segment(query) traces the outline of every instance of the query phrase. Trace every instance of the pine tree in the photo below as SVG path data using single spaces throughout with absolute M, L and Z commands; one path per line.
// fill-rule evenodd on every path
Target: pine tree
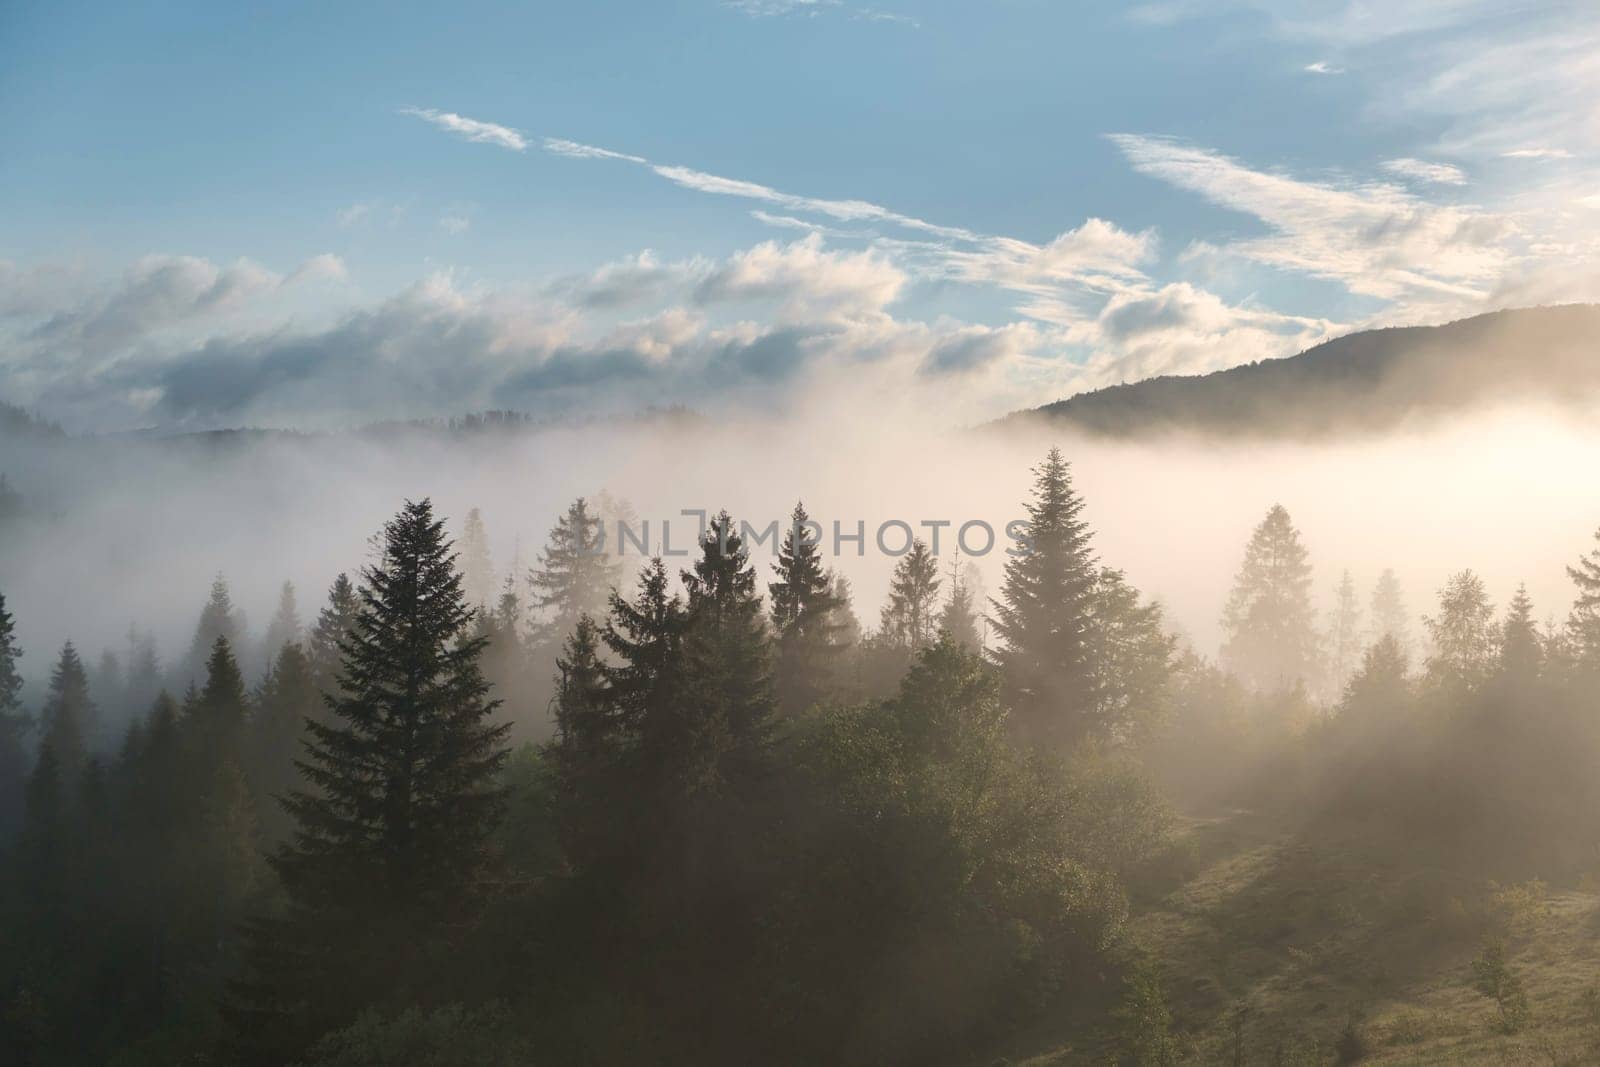
M 1287 510 L 1275 504 L 1253 533 L 1224 613 L 1223 663 L 1255 688 L 1268 691 L 1286 689 L 1315 680 L 1317 641 L 1310 595 L 1312 567 Z
M 336 688 L 341 659 L 341 647 L 351 634 L 361 607 L 361 601 L 355 587 L 346 574 L 340 573 L 330 587 L 327 605 L 322 608 L 308 638 L 306 650 L 313 679 L 319 689 L 329 693 Z
M 1090 547 L 1091 532 L 1081 516 L 1083 502 L 1072 486 L 1069 468 L 1058 448 L 1052 448 L 1035 472 L 1034 497 L 1027 505 L 1026 548 L 1007 563 L 1000 599 L 992 601 L 994 629 L 1004 644 L 993 654 L 1001 669 L 1005 696 L 1021 734 L 1037 742 L 1066 742 L 1083 722 L 1094 688 L 1091 678 L 1089 626 L 1097 568 Z
M 298 611 L 296 592 L 292 582 L 286 580 L 281 586 L 278 606 L 268 627 L 264 643 L 264 655 L 261 660 L 270 667 L 276 660 L 285 645 L 300 641 L 302 626 Z
M 1101 568 L 1092 592 L 1086 630 L 1089 668 L 1089 699 L 1081 705 L 1076 719 L 1065 722 L 1064 733 L 1069 742 L 1089 738 L 1104 742 L 1123 742 L 1163 720 L 1166 713 L 1177 639 L 1166 632 L 1162 607 L 1156 602 L 1141 602 L 1139 594 L 1118 569 Z
M 630 747 L 624 723 L 606 689 L 605 674 L 599 656 L 600 632 L 593 620 L 584 615 L 569 636 L 559 663 L 556 720 L 558 734 L 551 748 L 557 779 L 556 809 L 564 852 L 580 871 L 614 862 L 625 849 L 626 818 L 618 818 L 619 802 L 628 789 L 623 761 Z
M 21 701 L 22 680 L 17 668 L 17 661 L 22 654 L 16 642 L 14 617 L 6 610 L 4 595 L 0 593 L 0 848 L 8 841 L 20 823 L 28 762 L 25 744 L 26 736 L 32 725 L 31 718 L 24 712 Z
M 668 788 L 669 768 L 686 762 L 695 740 L 684 692 L 683 640 L 686 621 L 682 598 L 669 592 L 669 576 L 661 558 L 655 557 L 640 574 L 637 595 L 630 601 L 613 591 L 603 639 L 615 662 L 600 666 L 623 733 L 638 739 L 642 773 L 647 791 L 659 793 Z
M 837 642 L 846 649 L 852 648 L 859 644 L 862 638 L 861 626 L 853 608 L 853 592 L 851 583 L 847 577 L 830 570 L 829 574 L 834 602 L 833 622 L 836 627 Z
M 1328 643 L 1331 656 L 1329 685 L 1336 698 L 1342 692 L 1347 681 L 1358 665 L 1362 652 L 1360 635 L 1361 613 L 1355 583 L 1347 569 L 1335 591 L 1334 609 L 1328 634 Z
M 1408 653 L 1410 648 L 1409 618 L 1400 583 L 1392 569 L 1384 569 L 1374 588 L 1371 601 L 1371 626 L 1368 643 L 1375 643 L 1386 636 L 1394 638 L 1402 653 Z
M 314 716 L 322 701 L 311 672 L 309 659 L 296 642 L 284 644 L 257 692 L 251 721 L 246 771 L 262 826 L 269 840 L 282 840 L 289 828 L 285 813 L 275 799 L 287 795 L 298 782 L 297 762 L 307 719 Z
M 582 615 L 598 616 L 604 610 L 620 569 L 616 561 L 605 552 L 605 531 L 600 519 L 590 508 L 585 498 L 578 498 L 552 528 L 547 546 L 540 555 L 539 566 L 529 576 L 534 593 L 533 607 L 545 615 L 535 637 L 551 647 L 558 648 Z
M 132 708 L 141 712 L 151 707 L 162 687 L 161 667 L 154 638 L 135 626 L 130 626 L 128 634 L 127 669 L 126 683 L 128 704 Z
M 880 634 L 890 646 L 912 653 L 931 646 L 937 638 L 938 628 L 937 598 L 941 582 L 938 576 L 936 559 L 922 539 L 914 539 L 910 549 L 897 563 L 891 578 L 888 601 L 882 609 L 880 619 Z
M 795 713 L 817 703 L 829 689 L 834 662 L 843 649 L 838 639 L 840 625 L 835 616 L 839 606 L 833 595 L 833 582 L 823 566 L 818 540 L 806 530 L 809 518 L 802 504 L 797 503 L 774 570 L 778 580 L 767 585 L 771 601 L 771 620 L 776 639 L 774 682 L 783 713 Z
M 1441 592 L 1438 615 L 1423 619 L 1434 651 L 1427 661 L 1428 680 L 1437 687 L 1442 687 L 1454 695 L 1477 688 L 1488 676 L 1495 662 L 1497 639 L 1492 606 L 1482 580 L 1469 569 L 1450 576 Z
M 746 790 L 764 774 L 775 706 L 770 663 L 770 647 L 753 565 L 727 511 L 713 519 L 700 543 L 701 557 L 681 576 L 688 596 L 683 646 L 684 672 L 689 691 L 685 696 L 696 735 L 688 760 L 673 769 L 685 795 Z
M 238 648 L 244 628 L 243 615 L 234 607 L 226 580 L 220 573 L 213 581 L 208 601 L 202 610 L 191 645 L 188 657 L 183 666 L 186 673 L 185 681 L 192 681 L 202 675 L 218 638 L 225 638 L 230 648 Z
M 532 709 L 525 706 L 535 688 L 530 682 L 533 665 L 522 628 L 523 613 L 515 576 L 507 575 L 498 603 L 478 609 L 476 633 L 487 642 L 481 661 L 484 675 L 494 692 L 500 694 L 512 724 L 532 720 Z
M 1411 695 L 1407 657 L 1398 639 L 1392 634 L 1384 634 L 1364 651 L 1361 662 L 1345 686 L 1338 707 L 1341 718 L 1369 722 L 1392 722 L 1405 712 L 1410 703 Z
M 199 767 L 207 774 L 223 762 L 237 767 L 242 766 L 247 722 L 249 713 L 247 694 L 242 674 L 226 637 L 219 636 L 215 641 L 206 663 L 206 681 L 186 709 L 184 728 Z
M 971 585 L 964 574 L 958 559 L 953 559 L 950 572 L 950 595 L 939 617 L 939 629 L 949 634 L 955 643 L 970 653 L 982 652 L 978 617 Z
M 88 740 L 97 730 L 98 711 L 90 696 L 87 673 L 75 648 L 69 639 L 64 645 L 50 681 L 49 689 L 41 717 L 41 745 L 49 747 L 53 754 L 62 789 L 74 789 L 79 780 L 89 755 Z
M 271 857 L 290 905 L 285 918 L 258 926 L 251 936 L 251 979 L 241 986 L 232 1016 L 252 1058 L 274 1063 L 291 1059 L 314 1037 L 389 994 L 411 1001 L 448 988 L 453 941 L 476 913 L 490 859 L 488 840 L 505 804 L 494 780 L 507 754 L 502 743 L 508 728 L 488 722 L 496 707 L 478 666 L 484 643 L 470 633 L 474 611 L 465 601 L 455 557 L 428 500 L 410 502 L 384 527 L 382 556 L 365 570 L 361 609 L 342 647 L 341 693 L 329 698 L 332 721 L 307 724 L 311 735 L 300 768 L 307 786 L 285 799 L 295 826 L 292 840 Z
M 1520 584 L 1509 606 L 1500 633 L 1498 671 L 1501 679 L 1515 690 L 1537 679 L 1543 666 L 1544 659 L 1543 642 L 1536 622 L 1533 617 L 1533 603 L 1524 585 Z
M 462 528 L 459 550 L 463 575 L 463 591 L 470 606 L 487 608 L 491 605 L 494 595 L 494 573 L 486 531 L 479 508 L 472 508 L 468 512 Z
M 1580 558 L 1576 566 L 1569 566 L 1566 571 L 1577 588 L 1577 595 L 1567 622 L 1569 638 L 1579 662 L 1592 670 L 1600 667 L 1600 529 L 1593 535 L 1597 544 L 1588 554 Z

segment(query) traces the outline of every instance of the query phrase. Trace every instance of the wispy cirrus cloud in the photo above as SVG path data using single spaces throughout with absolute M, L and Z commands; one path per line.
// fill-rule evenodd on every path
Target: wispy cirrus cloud
M 1110 136 L 1136 170 L 1197 194 L 1218 205 L 1255 217 L 1272 231 L 1269 236 L 1236 240 L 1227 246 L 1230 251 L 1267 265 L 1340 281 L 1353 293 L 1390 300 L 1406 297 L 1482 299 L 1511 259 L 1515 224 L 1505 216 L 1473 208 L 1429 203 L 1392 184 L 1313 182 L 1250 167 L 1221 153 L 1169 138 L 1116 133 Z
M 1468 182 L 1464 171 L 1459 167 L 1449 164 L 1427 161 L 1408 157 L 1388 160 L 1382 164 L 1383 169 L 1398 176 L 1428 183 L 1451 185 L 1464 185 Z
M 439 128 L 472 142 L 489 144 L 519 152 L 525 151 L 529 146 L 529 140 L 517 130 L 503 125 L 473 119 L 454 113 L 431 108 L 405 107 L 400 113 L 422 119 Z
M 784 191 L 764 183 L 651 160 L 642 156 L 562 138 L 545 138 L 537 142 L 547 152 L 567 159 L 620 162 L 641 167 L 677 187 L 704 194 L 745 200 L 784 210 L 783 216 L 757 209 L 754 216 L 774 226 L 828 232 L 828 227 L 802 216 L 819 217 L 833 223 L 861 223 L 908 232 L 909 238 L 874 237 L 881 247 L 902 252 L 908 264 L 940 277 L 988 284 L 1037 297 L 1070 286 L 1108 292 L 1143 279 L 1141 264 L 1149 260 L 1156 241 L 1153 232 L 1129 233 L 1104 219 L 1091 219 L 1042 245 L 1009 236 L 982 233 L 969 228 L 938 223 L 862 199 L 817 197 Z

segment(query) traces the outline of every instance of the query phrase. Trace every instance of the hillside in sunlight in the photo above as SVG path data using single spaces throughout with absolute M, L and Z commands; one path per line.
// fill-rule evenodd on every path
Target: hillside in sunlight
M 1332 340 L 1291 357 L 1252 363 L 1201 376 L 1167 376 L 1095 390 L 1009 416 L 1001 425 L 1043 421 L 1101 436 L 1130 437 L 1155 433 L 1195 431 L 1240 436 L 1279 436 L 1377 430 L 1517 402 L 1578 407 L 1600 395 L 1600 305 L 1566 305 L 1494 312 L 1442 325 L 1369 330 Z

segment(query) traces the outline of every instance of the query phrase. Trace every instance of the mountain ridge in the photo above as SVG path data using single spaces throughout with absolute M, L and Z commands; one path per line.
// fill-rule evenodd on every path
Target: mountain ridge
M 1165 433 L 1197 432 L 1233 436 L 1276 436 L 1383 430 L 1512 402 L 1538 402 L 1576 407 L 1600 397 L 1600 304 L 1567 304 L 1494 311 L 1439 325 L 1391 327 L 1360 331 L 1326 341 L 1292 356 L 1243 364 L 1204 375 L 1156 377 L 1085 392 L 1035 408 L 1015 412 L 990 425 L 1010 427 L 1045 422 L 1102 437 L 1131 437 Z

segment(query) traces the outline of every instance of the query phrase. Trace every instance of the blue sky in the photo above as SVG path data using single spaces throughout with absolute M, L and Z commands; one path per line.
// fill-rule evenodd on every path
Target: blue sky
M 0 10 L 0 396 L 79 426 L 323 425 L 482 408 L 625 410 L 651 402 L 782 407 L 840 397 L 896 397 L 962 422 L 1110 382 L 1288 354 L 1330 335 L 1379 323 L 1440 321 L 1494 307 L 1595 297 L 1600 17 L 1575 4 L 1475 0 L 1109 3 L 714 0 L 640 4 L 275 5 L 15 3 Z

